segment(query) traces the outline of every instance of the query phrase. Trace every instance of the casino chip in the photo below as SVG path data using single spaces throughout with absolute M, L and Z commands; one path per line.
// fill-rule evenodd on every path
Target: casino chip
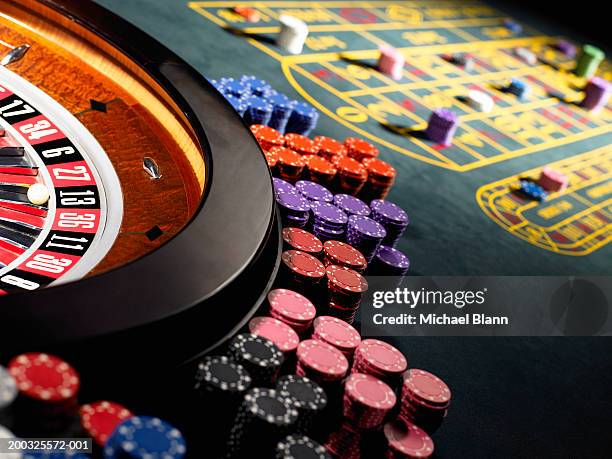
M 348 156 L 357 160 L 361 162 L 366 159 L 378 157 L 379 151 L 375 146 L 368 142 L 362 139 L 354 137 L 349 137 L 344 140 L 344 144 L 347 148 Z
M 388 458 L 393 459 L 419 459 L 431 457 L 434 451 L 434 445 L 432 439 L 421 429 L 416 425 L 399 420 L 385 424 L 383 431 L 388 444 L 389 452 Z
M 401 404 L 400 417 L 409 422 L 416 424 L 430 434 L 434 433 L 442 423 L 447 414 L 451 399 L 451 392 L 446 383 L 436 376 L 426 371 L 417 369 L 410 369 L 404 375 L 404 380 L 401 393 Z
M 334 158 L 338 156 L 343 156 L 347 155 L 347 150 L 345 146 L 339 142 L 329 137 L 323 136 L 318 136 L 313 139 L 313 141 L 317 149 L 317 154 L 322 157 L 332 162 Z
M 270 314 L 274 317 L 290 325 L 296 332 L 301 333 L 309 327 L 316 315 L 316 309 L 312 302 L 302 295 L 294 291 L 286 289 L 274 289 L 269 292 L 267 297 L 270 307 Z
M 230 343 L 228 352 L 235 361 L 243 365 L 252 379 L 254 384 L 266 385 L 274 382 L 284 361 L 284 356 L 280 349 L 271 341 L 263 337 L 252 334 L 238 334 Z
M 93 439 L 99 446 L 104 446 L 109 437 L 117 426 L 119 424 L 126 419 L 134 415 L 133 413 L 121 405 L 117 403 L 109 401 L 99 401 L 84 405 L 79 409 L 82 427 Z
M 10 362 L 8 366 L 9 373 L 14 377 L 21 394 L 39 401 L 64 401 L 76 397 L 80 384 L 79 376 L 75 369 L 66 362 L 52 355 L 41 353 L 26 353 L 15 357 Z
M 303 434 L 308 434 L 316 421 L 317 416 L 322 414 L 327 405 L 328 400 L 325 392 L 317 383 L 306 377 L 295 375 L 287 375 L 282 377 L 277 381 L 276 388 L 280 395 L 288 399 L 299 414 L 296 426 L 296 430 Z
M 4 409 L 11 405 L 15 400 L 18 393 L 18 389 L 15 380 L 11 374 L 2 366 L 0 366 L 0 410 Z
M 299 250 L 316 257 L 319 257 L 323 249 L 323 245 L 319 239 L 311 233 L 299 228 L 284 228 L 282 231 L 282 236 L 284 244 L 284 250 Z
M 407 369 L 407 361 L 403 354 L 393 346 L 383 341 L 375 339 L 366 339 L 361 342 L 355 352 L 354 359 L 353 372 L 365 373 L 379 378 L 393 387 L 397 386 L 402 373 Z
M 345 376 L 349 368 L 349 363 L 345 356 L 336 348 L 326 343 L 316 340 L 310 339 L 301 342 L 297 351 L 297 363 L 296 374 L 308 377 L 317 382 L 322 382 L 339 381 Z
M 225 356 L 206 356 L 198 365 L 196 376 L 196 390 L 211 392 L 219 392 L 240 393 L 246 391 L 249 387 L 251 383 L 251 378 L 242 365 L 235 363 Z
M 367 261 L 363 255 L 356 249 L 350 245 L 339 241 L 327 241 L 323 244 L 324 260 L 324 264 L 327 266 L 331 264 L 343 266 L 350 268 L 360 273 L 363 273 L 367 267 Z
M 306 436 L 302 435 L 289 435 L 279 442 L 276 448 L 276 459 L 331 459 L 331 457 L 323 446 Z
M 282 352 L 286 354 L 294 352 L 296 350 L 300 340 L 296 332 L 287 324 L 273 317 L 255 317 L 249 321 L 249 330 L 252 334 L 266 338 L 275 344 Z
M 103 451 L 105 459 L 134 458 L 132 459 L 179 459 L 185 456 L 186 450 L 186 443 L 180 431 L 167 422 L 155 417 L 143 416 L 134 416 L 125 420 L 118 425 L 108 440 Z
M 295 250 L 289 250 L 282 253 L 281 258 L 282 263 L 281 268 L 281 278 L 284 285 L 304 293 L 311 292 L 319 286 L 325 275 L 325 268 L 322 262 L 313 256 L 301 251 Z M 284 320 L 280 317 L 276 317 L 282 320 Z
M 345 418 L 352 420 L 357 427 L 365 429 L 370 429 L 375 428 L 381 425 L 387 415 L 395 405 L 397 399 L 392 389 L 382 381 L 370 375 L 358 373 L 352 373 L 347 379 L 345 383 L 345 392 L 343 408 L 343 413 Z
M 361 341 L 360 334 L 356 329 L 346 322 L 335 317 L 329 316 L 318 316 L 313 323 L 313 330 L 312 339 L 316 339 L 327 343 L 335 347 L 339 350 L 346 356 L 348 360 L 352 360 L 353 353 Z

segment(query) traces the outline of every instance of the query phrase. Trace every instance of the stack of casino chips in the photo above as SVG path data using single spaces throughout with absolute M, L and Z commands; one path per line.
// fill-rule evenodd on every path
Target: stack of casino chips
M 405 59 L 401 52 L 391 46 L 386 45 L 379 47 L 380 53 L 379 58 L 377 63 L 377 67 L 380 72 L 396 80 L 401 80 L 403 73 L 403 68 L 405 63 Z
M 328 402 L 326 393 L 321 386 L 312 380 L 304 376 L 294 375 L 286 375 L 279 378 L 276 385 L 276 389 L 280 395 L 288 399 L 293 407 L 298 411 L 298 418 L 296 422 L 296 432 L 309 435 L 314 426 L 320 421 Z
M 584 90 L 585 93 L 584 98 L 581 103 L 581 106 L 586 109 L 595 113 L 599 112 L 602 108 L 606 106 L 610 98 L 610 94 L 612 93 L 612 84 L 604 79 L 599 77 L 592 77 L 587 83 Z
M 362 442 L 362 433 L 357 427 L 353 426 L 349 421 L 343 420 L 338 428 L 333 431 L 328 437 L 326 442 L 325 447 L 332 457 L 336 459 L 362 459 L 362 454 L 361 448 Z
M 290 250 L 298 250 L 309 254 L 317 258 L 321 258 L 323 250 L 323 243 L 315 236 L 309 232 L 299 228 L 291 227 L 287 227 L 282 229 L 283 251 Z
M 452 144 L 452 140 L 459 124 L 459 119 L 455 113 L 448 109 L 443 108 L 441 109 L 437 109 L 432 112 L 428 121 L 428 125 L 426 129 L 426 134 L 431 140 L 440 145 L 449 146 Z
M 318 201 L 320 202 L 312 202 L 310 207 L 312 231 L 314 235 L 318 237 L 321 241 L 325 241 L 335 239 L 343 239 L 346 231 L 346 227 L 348 220 L 347 215 L 340 209 L 331 203 Z
M 566 57 L 570 59 L 574 59 L 577 53 L 577 49 L 574 44 L 566 40 L 560 40 L 555 44 L 555 48 L 559 51 Z
M 368 285 L 366 279 L 358 272 L 344 266 L 334 265 L 328 265 L 326 270 L 328 297 L 327 303 L 328 307 L 327 314 L 343 320 L 350 324 L 354 322 L 356 315 L 361 303 L 363 295 L 368 290 Z
M 276 167 L 279 177 L 284 180 L 293 183 L 300 179 L 305 166 L 305 159 L 301 155 L 286 147 L 272 147 L 269 151 L 277 156 Z
M 356 249 L 352 246 L 346 243 L 339 241 L 332 240 L 324 242 L 323 246 L 323 261 L 326 267 L 330 265 L 338 265 L 350 268 L 362 274 L 364 273 L 367 267 L 367 261 L 363 255 Z
M 434 444 L 432 440 L 426 432 L 417 426 L 401 419 L 396 420 L 385 424 L 383 431 L 387 444 L 386 459 L 426 459 L 432 456 L 434 451 Z
M 252 132 L 262 149 L 265 151 L 269 150 L 273 147 L 283 147 L 285 143 L 285 139 L 281 133 L 275 129 L 261 124 L 254 124 L 250 126 L 251 133 Z
M 225 98 L 239 115 L 239 116 L 244 117 L 248 106 L 245 100 L 231 95 L 226 95 Z
M 346 156 L 348 152 L 346 146 L 336 140 L 329 137 L 323 136 L 317 136 L 312 140 L 317 148 L 317 154 L 322 157 L 328 160 L 333 162 L 334 159 L 339 156 Z
M 399 206 L 389 201 L 383 200 L 374 200 L 370 202 L 371 218 L 379 223 L 385 228 L 386 234 L 382 242 L 383 245 L 394 247 L 402 236 L 409 224 L 409 218 L 406 212 Z
M 229 345 L 228 353 L 234 361 L 242 365 L 250 376 L 254 385 L 271 385 L 277 378 L 284 360 L 284 356 L 280 349 L 271 341 L 265 338 L 249 333 L 237 334 L 232 340 Z
M 345 356 L 336 348 L 322 341 L 312 339 L 308 339 L 300 342 L 297 351 L 296 375 L 304 376 L 326 387 L 332 386 L 335 384 L 339 384 L 347 373 L 349 368 L 349 363 Z
M 376 254 L 370 265 L 368 267 L 368 275 L 377 276 L 387 276 L 402 277 L 406 275 L 410 266 L 410 262 L 407 256 L 399 250 L 395 248 L 381 245 L 378 249 Z
M 276 177 L 273 177 L 273 186 L 275 191 L 275 195 L 281 192 L 293 193 L 297 193 L 297 192 L 292 184 L 286 181 Z
M 513 20 L 509 18 L 504 18 L 503 20 L 503 24 L 507 29 L 516 34 L 520 34 L 522 31 L 522 25 Z
M 336 156 L 334 159 L 334 164 L 337 170 L 337 172 L 334 183 L 334 188 L 336 193 L 342 193 L 357 196 L 367 181 L 368 173 L 366 168 L 362 163 L 355 159 L 348 156 Z
M 569 179 L 567 175 L 559 171 L 553 169 L 547 166 L 542 169 L 540 176 L 538 180 L 538 184 L 548 191 L 553 192 L 561 192 L 566 190 L 569 185 Z
M 349 362 L 352 362 L 354 353 L 361 341 L 361 337 L 358 331 L 345 321 L 331 316 L 319 316 L 314 320 L 311 338 L 322 341 L 335 347 L 346 357 Z
M 531 180 L 525 179 L 519 180 L 519 186 L 518 191 L 523 195 L 528 198 L 532 200 L 539 201 L 544 201 L 548 198 L 548 194 L 544 188 L 540 185 Z
M 285 132 L 286 126 L 288 122 L 295 105 L 297 102 L 290 99 L 285 95 L 274 90 L 273 89 L 267 101 L 273 106 L 271 119 L 269 123 L 269 126 L 281 132 Z
M 352 424 L 360 429 L 374 429 L 382 425 L 387 414 L 392 410 L 396 403 L 396 396 L 392 389 L 385 383 L 379 379 L 369 374 L 357 373 L 353 373 L 346 379 L 343 406 L 343 414 L 345 418 L 350 420 Z
M 298 153 L 302 155 L 312 155 L 316 154 L 317 150 L 315 145 L 313 141 L 307 137 L 303 135 L 295 133 L 289 133 L 284 136 L 285 143 L 287 147 Z
M 352 372 L 363 373 L 369 374 L 382 380 L 394 389 L 398 388 L 402 382 L 402 374 L 407 370 L 407 361 L 403 354 L 393 346 L 383 341 L 375 339 L 364 339 L 359 345 L 355 351 Z
M 446 383 L 436 376 L 429 372 L 417 369 L 410 369 L 403 376 L 404 380 L 402 384 L 400 417 L 404 420 L 417 425 L 423 429 L 431 435 L 439 428 L 447 414 L 451 399 L 451 392 Z
M 379 154 L 379 150 L 375 146 L 368 142 L 360 138 L 354 137 L 349 137 L 344 140 L 344 146 L 346 147 L 348 156 L 360 162 L 362 162 L 367 159 L 371 159 L 376 158 Z
M 342 210 L 349 216 L 355 215 L 368 217 L 370 214 L 370 209 L 366 203 L 360 199 L 350 195 L 340 193 L 335 195 L 333 201 L 334 205 L 335 205 Z
M 369 202 L 375 199 L 384 199 L 389 193 L 395 181 L 397 173 L 395 169 L 388 163 L 377 158 L 364 159 L 363 164 L 366 168 L 368 173 L 367 181 L 360 192 L 360 197 L 367 202 Z
M 294 291 L 286 289 L 273 289 L 268 293 L 267 297 L 269 305 L 269 312 L 271 316 L 289 325 L 296 333 L 301 334 L 309 329 L 316 315 L 316 309 L 312 302 L 304 296 Z
M 298 418 L 298 413 L 288 398 L 281 395 L 276 389 L 262 388 L 253 388 L 246 393 L 241 406 L 234 420 L 227 447 L 227 458 L 242 458 L 253 457 L 255 451 L 259 457 L 271 457 L 279 441 L 287 435 L 293 432 Z
M 79 411 L 81 423 L 84 432 L 93 439 L 98 446 L 103 447 L 106 443 L 117 426 L 125 420 L 133 416 L 133 413 L 125 407 L 115 402 L 103 400 L 82 405 Z
M 184 457 L 186 452 L 186 442 L 180 431 L 167 422 L 155 417 L 143 416 L 132 416 L 119 423 L 104 446 L 104 459 L 115 459 L 141 457 L 155 457 L 171 459 L 180 459 Z
M 285 132 L 292 133 L 297 133 L 306 136 L 312 132 L 316 126 L 319 118 L 319 114 L 317 110 L 306 102 L 297 102 L 293 108 L 292 112 L 286 125 Z
M 249 322 L 248 327 L 250 333 L 267 339 L 276 345 L 281 352 L 287 357 L 292 355 L 296 350 L 300 340 L 298 335 L 293 328 L 284 322 L 273 317 L 254 317 Z
M 318 202 L 328 202 L 328 203 L 333 201 L 333 194 L 325 187 L 317 183 L 306 180 L 301 180 L 295 183 L 295 189 L 312 204 Z
M 292 191 L 288 191 L 278 190 L 276 193 L 276 200 L 280 213 L 281 220 L 284 226 L 304 228 L 308 222 L 310 206 L 309 202 L 299 193 Z
M 322 285 L 325 274 L 325 268 L 322 262 L 313 256 L 298 250 L 287 250 L 281 254 L 280 284 L 286 287 L 308 295 L 316 295 Z
M 303 157 L 305 163 L 304 174 L 305 179 L 326 186 L 330 185 L 333 181 L 337 172 L 336 167 L 330 162 L 324 158 L 316 155 L 307 155 Z
M 259 124 L 260 125 L 267 125 L 271 119 L 273 106 L 269 103 L 264 98 L 256 96 L 252 96 L 245 100 L 247 107 L 243 117 L 247 125 Z
M 387 234 L 384 226 L 371 218 L 357 215 L 352 215 L 348 220 L 346 240 L 349 244 L 359 250 L 366 259 L 368 263 L 372 260 L 383 240 Z
M 280 25 L 280 29 L 276 39 L 276 44 L 282 49 L 292 54 L 301 54 L 307 37 L 309 32 L 307 23 L 296 17 L 286 14 L 281 14 L 278 19 Z
M 506 92 L 515 95 L 519 100 L 523 101 L 527 99 L 530 93 L 531 89 L 527 83 L 522 80 L 516 78 L 512 78 L 509 84 L 505 89 Z
M 331 458 L 324 447 L 315 441 L 308 437 L 303 435 L 289 435 L 279 442 L 276 448 L 276 459 L 331 459 Z
M 26 430 L 33 429 L 38 432 L 43 431 L 50 433 L 63 430 L 72 422 L 78 410 L 77 394 L 80 386 L 80 378 L 76 370 L 69 364 L 58 357 L 44 353 L 25 353 L 15 357 L 8 363 L 8 371 L 15 380 L 19 393 L 15 408 L 16 422 L 23 425 Z
M 586 44 L 582 48 L 580 56 L 578 58 L 574 72 L 578 77 L 590 78 L 594 76 L 601 62 L 604 60 L 605 56 L 604 52 L 600 49 L 592 45 Z

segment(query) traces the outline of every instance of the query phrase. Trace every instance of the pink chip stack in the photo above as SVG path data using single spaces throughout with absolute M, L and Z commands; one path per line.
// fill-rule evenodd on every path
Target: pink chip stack
M 397 399 L 392 389 L 382 381 L 370 375 L 358 373 L 352 373 L 347 379 L 345 383 L 345 390 L 343 402 L 343 416 L 347 419 L 351 421 L 353 425 L 361 429 L 373 429 L 382 425 L 387 414 L 392 410 L 396 403 Z
M 340 351 L 334 347 L 324 342 L 312 339 L 302 341 L 298 346 L 297 353 L 296 375 L 301 376 L 305 376 L 320 384 L 339 383 L 347 373 L 349 368 L 349 362 Z
M 346 357 L 349 362 L 352 361 L 354 352 L 360 343 L 361 339 L 359 332 L 347 322 L 332 316 L 319 316 L 314 320 L 312 338 L 317 340 L 322 341 L 335 347 Z
M 564 174 L 549 167 L 544 167 L 538 180 L 538 184 L 548 191 L 555 192 L 559 192 L 564 191 L 568 187 L 569 183 L 568 177 Z
M 380 379 L 393 388 L 397 387 L 401 382 L 402 374 L 407 370 L 407 361 L 403 354 L 397 349 L 386 342 L 375 339 L 367 339 L 362 341 L 355 352 L 352 373 L 365 373 L 371 375 Z
M 379 48 L 380 54 L 377 66 L 380 72 L 396 80 L 401 80 L 403 69 L 405 62 L 404 56 L 397 50 L 390 46 L 386 45 Z
M 271 316 L 289 325 L 296 333 L 300 334 L 309 329 L 316 315 L 316 309 L 312 302 L 302 295 L 291 290 L 285 289 L 275 289 L 268 292 L 269 312 Z

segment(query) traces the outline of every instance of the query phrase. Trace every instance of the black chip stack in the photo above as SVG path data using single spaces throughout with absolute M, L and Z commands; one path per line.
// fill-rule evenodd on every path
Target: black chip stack
M 331 457 L 323 446 L 306 436 L 300 435 L 289 435 L 280 442 L 278 444 L 276 450 L 276 459 L 331 459 Z
M 254 385 L 270 386 L 274 383 L 279 373 L 284 360 L 283 352 L 273 343 L 268 339 L 252 334 L 238 334 L 231 342 L 229 346 L 229 356 L 243 366 L 251 377 Z
M 306 377 L 294 375 L 284 375 L 277 381 L 276 388 L 280 394 L 290 400 L 293 406 L 297 411 L 299 415 L 296 424 L 296 432 L 303 434 L 309 434 L 318 416 L 322 414 L 327 404 L 327 397 L 325 392 L 317 383 Z
M 281 396 L 277 390 L 265 388 L 253 388 L 245 394 L 244 400 L 234 421 L 227 447 L 227 457 L 231 458 L 264 457 L 272 457 L 279 441 L 284 437 L 293 432 L 299 414 L 288 398 Z

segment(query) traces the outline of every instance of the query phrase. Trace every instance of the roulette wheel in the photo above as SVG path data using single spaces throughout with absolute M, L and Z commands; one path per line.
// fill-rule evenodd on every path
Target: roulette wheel
M 93 3 L 74 0 L 27 0 L 18 2 L 0 1 L 0 52 L 4 56 L 0 70 L 0 291 L 3 314 L 2 352 L 15 352 L 40 346 L 88 359 L 114 351 L 113 361 L 131 361 L 143 351 L 173 365 L 209 349 L 240 327 L 257 307 L 276 272 L 280 244 L 270 172 L 254 138 L 236 114 L 208 82 L 174 54 L 136 28 Z M 165 351 L 172 342 L 172 356 Z

